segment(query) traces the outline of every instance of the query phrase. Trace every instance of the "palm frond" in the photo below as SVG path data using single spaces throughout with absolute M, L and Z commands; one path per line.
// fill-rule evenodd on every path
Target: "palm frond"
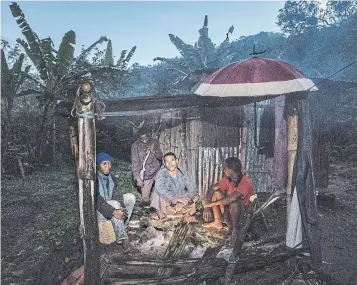
M 82 60 L 84 60 L 89 53 L 99 44 L 103 43 L 104 41 L 108 41 L 108 38 L 104 36 L 101 36 L 99 39 L 86 49 L 82 51 L 80 55 L 77 57 L 76 62 L 77 63 Z
M 76 35 L 74 31 L 70 30 L 64 36 L 59 47 L 58 53 L 57 56 L 57 64 L 56 66 L 57 78 L 61 78 L 66 74 L 67 74 L 70 68 L 73 63 L 74 54 L 76 41 Z
M 122 67 L 124 63 L 125 58 L 127 51 L 128 50 L 122 50 L 121 53 L 120 57 L 117 62 L 116 67 L 121 68 L 122 68 Z
M 18 84 L 20 80 L 22 73 L 22 68 L 25 55 L 22 52 L 14 64 L 11 70 L 12 76 L 11 88 L 16 92 L 18 87 Z
M 31 66 L 32 65 L 29 65 L 25 67 L 24 71 L 21 72 L 21 75 L 17 83 L 16 90 L 19 90 L 25 81 L 30 70 Z
M 27 22 L 25 16 L 20 7 L 15 1 L 10 6 L 11 12 L 17 23 L 21 29 L 22 34 L 25 36 L 28 45 L 26 46 L 29 48 L 25 49 L 26 52 L 30 50 L 32 51 L 28 55 L 33 62 L 37 69 L 40 74 L 41 79 L 45 80 L 48 79 L 48 73 L 47 73 L 45 61 L 42 49 L 41 48 L 41 42 L 36 34 L 31 28 Z M 24 44 L 20 41 L 16 40 L 22 45 Z
M 114 64 L 113 52 L 112 43 L 110 39 L 107 44 L 107 48 L 106 49 L 104 58 L 103 63 L 104 66 L 113 66 Z
M 169 34 L 170 39 L 172 43 L 173 43 L 185 60 L 186 62 L 190 63 L 190 68 L 194 70 L 201 69 L 202 67 L 202 63 L 200 60 L 200 55 L 197 49 L 196 49 L 192 46 L 183 42 L 179 37 L 172 35 L 174 34 Z
M 46 69 L 49 76 L 52 76 L 54 73 L 56 62 L 56 58 L 53 53 L 52 51 L 53 43 L 52 39 L 49 37 L 46 38 L 41 40 L 41 45 L 43 53 L 45 59 Z
M 9 92 L 11 83 L 11 79 L 10 70 L 7 63 L 4 51 L 5 50 L 1 49 L 1 94 L 5 97 Z
M 132 48 L 127 55 L 123 63 L 123 68 L 126 69 L 135 52 L 136 50 L 136 46 L 132 47 Z

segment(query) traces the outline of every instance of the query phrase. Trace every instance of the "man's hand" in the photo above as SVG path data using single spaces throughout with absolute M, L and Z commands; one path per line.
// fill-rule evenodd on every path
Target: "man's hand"
M 203 212 L 203 218 L 205 222 L 209 222 L 213 220 L 214 216 L 213 218 L 212 210 L 209 208 L 205 208 Z
M 138 177 L 136 184 L 137 182 L 137 186 L 141 188 L 144 186 L 144 182 L 139 178 Z
M 124 211 L 121 209 L 116 209 L 118 210 L 114 210 L 112 213 L 112 214 L 116 219 L 123 220 L 125 217 Z
M 211 207 L 211 203 L 207 200 L 203 200 L 202 203 L 203 206 L 206 210 L 206 208 L 210 208 Z

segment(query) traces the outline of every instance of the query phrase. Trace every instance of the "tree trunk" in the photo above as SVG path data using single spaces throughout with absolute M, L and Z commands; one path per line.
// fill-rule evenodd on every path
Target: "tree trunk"
M 37 166 L 40 166 L 42 163 L 42 149 L 44 130 L 46 128 L 44 128 L 47 121 L 47 118 L 49 109 L 51 102 L 52 101 L 45 102 L 43 112 L 41 118 L 41 122 L 38 131 L 36 141 L 37 142 L 35 152 L 36 162 Z
M 83 92 L 77 100 L 78 124 L 79 151 L 78 172 L 80 219 L 80 225 L 83 242 L 84 252 L 84 281 L 85 285 L 96 285 L 100 284 L 100 256 L 99 237 L 96 210 L 94 194 L 95 195 L 96 174 L 95 169 L 95 122 L 94 118 L 87 117 L 81 117 L 81 113 L 94 113 L 93 97 L 91 91 L 87 92 Z

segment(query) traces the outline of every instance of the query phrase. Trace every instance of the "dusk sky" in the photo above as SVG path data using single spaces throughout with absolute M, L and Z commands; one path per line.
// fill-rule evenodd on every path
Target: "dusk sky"
M 198 39 L 199 35 L 198 30 L 202 27 L 205 15 L 208 15 L 208 21 L 209 35 L 214 43 L 219 44 L 224 40 L 229 27 L 234 25 L 234 32 L 229 39 L 234 40 L 240 37 L 255 34 L 261 31 L 279 31 L 276 22 L 278 10 L 284 6 L 284 2 L 273 1 L 269 2 L 265 1 L 261 2 L 256 1 L 248 2 L 160 2 L 153 2 L 149 1 L 141 2 L 122 2 L 118 1 L 102 2 L 69 1 L 55 2 L 23 2 L 18 2 L 25 15 L 27 20 L 32 28 L 41 39 L 50 36 L 57 47 L 60 43 L 65 32 L 72 29 L 76 32 L 77 52 L 79 52 L 82 45 L 88 46 L 97 40 L 101 36 L 106 36 L 112 40 L 114 55 L 118 58 L 122 49 L 129 49 L 136 44 L 137 50 L 131 62 L 137 62 L 143 65 L 153 64 L 153 58 L 158 56 L 165 57 L 173 57 L 180 54 L 170 40 L 168 34 L 171 33 L 179 37 L 188 44 L 194 44 Z M 17 38 L 22 36 L 21 31 L 11 13 L 9 6 L 11 2 L 1 2 L 1 29 L 2 37 L 14 44 Z

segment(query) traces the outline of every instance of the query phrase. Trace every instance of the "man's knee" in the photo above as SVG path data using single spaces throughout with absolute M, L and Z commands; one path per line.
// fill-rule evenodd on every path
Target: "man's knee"
M 234 203 L 229 204 L 229 210 L 239 214 L 242 210 L 244 206 L 245 205 L 243 205 L 241 200 L 237 200 L 237 201 L 232 202 Z
M 218 190 L 214 192 L 212 196 L 212 201 L 216 201 L 224 198 L 225 196 L 223 192 L 219 190 Z
M 120 202 L 116 200 L 111 200 L 107 201 L 108 204 L 112 206 L 112 207 L 116 209 L 120 209 L 121 207 Z

